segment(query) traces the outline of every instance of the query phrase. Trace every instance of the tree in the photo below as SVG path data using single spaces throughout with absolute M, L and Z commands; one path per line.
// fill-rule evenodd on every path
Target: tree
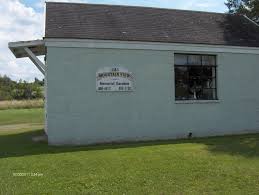
M 30 83 L 25 81 L 20 80 L 19 82 L 13 81 L 8 77 L 6 75 L 2 76 L 0 74 L 0 101 L 3 100 L 10 100 L 17 99 L 15 100 L 30 99 L 36 99 L 43 98 L 44 80 L 40 81 L 39 79 L 35 78 L 35 81 Z
M 227 0 L 229 1 L 225 2 L 225 4 L 228 8 L 230 14 L 231 14 L 235 13 L 239 5 L 238 1 L 239 2 L 238 0 Z
M 227 1 L 225 4 L 228 8 L 230 14 L 241 14 L 245 15 L 251 19 L 259 24 L 259 0 L 227 0 Z
M 34 84 L 41 86 L 44 86 L 44 79 L 41 81 L 37 78 L 34 79 Z

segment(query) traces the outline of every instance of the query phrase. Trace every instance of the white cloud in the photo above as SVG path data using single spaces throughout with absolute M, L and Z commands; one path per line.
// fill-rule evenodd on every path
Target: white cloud
M 5 74 L 9 76 L 13 79 L 17 80 L 21 78 L 27 80 L 31 80 L 35 77 L 42 78 L 42 75 L 31 61 L 27 59 L 16 59 L 8 48 L 8 42 L 13 41 L 40 39 L 43 35 L 43 26 L 44 20 L 43 13 L 37 13 L 32 7 L 27 7 L 18 0 L 0 0 L 0 30 L 1 28 L 0 35 L 0 73 L 1 75 Z
M 193 10 L 206 11 L 221 12 L 225 12 L 226 10 L 226 6 L 224 4 L 225 1 L 223 0 L 216 0 L 218 1 L 212 0 L 189 0 L 191 1 L 187 1 L 185 4 L 181 5 L 183 6 L 183 9 Z
M 89 1 L 85 0 L 41 0 L 35 4 L 37 6 L 35 7 L 42 8 L 43 8 L 45 4 L 45 2 L 61 2 L 76 3 L 86 3 Z

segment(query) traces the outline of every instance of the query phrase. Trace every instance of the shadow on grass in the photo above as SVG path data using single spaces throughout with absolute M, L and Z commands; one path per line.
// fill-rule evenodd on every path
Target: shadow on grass
M 31 137 L 41 135 L 43 134 L 43 130 L 36 130 L 32 131 L 15 134 L 4 135 L 0 135 L 0 158 L 16 157 L 30 155 L 50 154 L 70 152 L 83 151 L 98 150 L 111 149 L 134 148 L 146 146 L 164 145 L 173 144 L 195 143 L 202 144 L 206 145 L 209 151 L 215 153 L 223 153 L 233 155 L 241 155 L 245 157 L 259 157 L 259 134 L 252 134 L 218 137 L 202 138 L 198 138 L 178 140 L 157 141 L 139 142 L 135 142 L 119 144 L 108 144 L 88 146 L 50 146 L 45 142 L 33 142 Z

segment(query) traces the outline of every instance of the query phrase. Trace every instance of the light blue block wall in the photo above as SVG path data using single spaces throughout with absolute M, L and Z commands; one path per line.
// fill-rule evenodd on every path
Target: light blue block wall
M 253 54 L 243 54 L 217 53 L 217 59 L 218 63 L 217 78 L 219 102 L 184 104 L 176 104 L 174 96 L 174 51 L 136 50 L 108 49 L 73 48 L 66 48 L 48 47 L 47 60 L 47 131 L 50 144 L 87 144 L 117 141 L 128 141 L 185 138 L 191 131 L 195 137 L 254 132 L 259 129 L 259 55 Z M 115 66 L 124 67 L 134 74 L 136 88 L 134 92 L 96 92 L 96 72 L 99 68 Z

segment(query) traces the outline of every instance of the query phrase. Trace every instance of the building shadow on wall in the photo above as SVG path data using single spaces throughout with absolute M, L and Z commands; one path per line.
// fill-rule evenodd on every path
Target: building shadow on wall
M 258 47 L 259 39 L 259 28 L 254 24 L 242 15 L 235 15 L 225 14 L 227 15 L 222 15 L 223 18 L 218 21 L 217 22 L 221 30 L 220 34 L 223 36 L 224 43 L 222 43 L 223 45 L 240 46 Z
M 249 158 L 259 157 L 259 134 L 254 134 L 240 135 L 219 137 L 201 138 L 197 138 L 178 140 L 156 141 L 140 142 L 136 142 L 116 144 L 104 144 L 88 146 L 50 146 L 45 142 L 33 142 L 31 137 L 42 135 L 44 130 L 37 130 L 29 132 L 18 133 L 20 134 L 2 135 L 0 137 L 0 158 L 17 157 L 30 155 L 51 154 L 71 152 L 84 151 L 99 150 L 112 149 L 135 148 L 146 146 L 150 146 L 176 144 L 192 143 L 206 145 L 208 151 L 212 153 L 218 154 L 239 155 Z

